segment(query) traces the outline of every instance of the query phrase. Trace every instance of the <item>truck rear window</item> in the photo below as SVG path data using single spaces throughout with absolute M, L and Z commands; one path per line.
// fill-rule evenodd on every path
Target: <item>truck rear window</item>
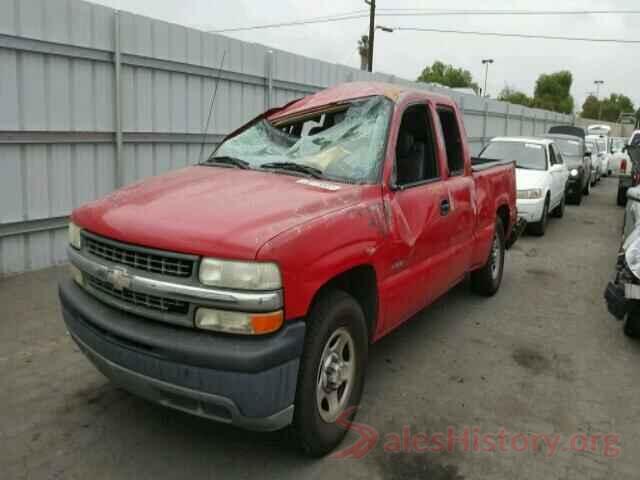
M 371 183 L 377 181 L 386 143 L 388 125 L 393 106 L 391 101 L 383 97 L 372 97 L 340 105 L 329 106 L 325 112 L 315 112 L 307 116 L 303 114 L 290 121 L 284 120 L 273 124 L 266 120 L 262 120 L 221 144 L 212 156 L 219 157 L 226 156 L 246 161 L 251 168 L 259 168 L 263 165 L 283 162 L 299 164 L 321 172 L 322 176 L 328 179 L 356 183 Z
M 502 142 L 496 141 L 488 144 L 481 152 L 479 156 L 482 158 L 490 158 L 499 160 L 516 161 L 516 168 L 535 170 L 547 170 L 547 161 L 545 147 L 539 144 L 522 142 Z

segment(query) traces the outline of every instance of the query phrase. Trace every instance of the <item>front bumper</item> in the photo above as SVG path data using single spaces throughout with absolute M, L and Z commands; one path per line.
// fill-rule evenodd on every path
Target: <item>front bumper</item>
M 566 194 L 571 197 L 575 197 L 579 196 L 582 192 L 584 187 L 583 184 L 583 179 L 582 175 L 577 177 L 570 177 L 567 183 L 567 189 Z
M 529 223 L 535 223 L 541 220 L 544 207 L 545 197 L 539 199 L 531 200 L 518 199 L 517 202 L 518 217 L 523 219 Z
M 304 322 L 288 322 L 279 332 L 263 337 L 239 337 L 227 335 L 218 335 L 148 320 L 101 303 L 79 287 L 71 279 L 60 283 L 59 290 L 64 320 L 70 334 L 85 354 L 100 371 L 115 383 L 137 395 L 163 405 L 203 417 L 253 430 L 270 431 L 285 427 L 292 422 L 299 363 L 304 341 L 305 327 Z

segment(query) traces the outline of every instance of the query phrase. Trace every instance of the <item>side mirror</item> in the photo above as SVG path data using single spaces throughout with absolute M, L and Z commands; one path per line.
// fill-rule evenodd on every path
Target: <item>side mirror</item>
M 592 152 L 588 150 L 586 151 L 585 152 L 585 156 L 588 157 L 592 157 Z

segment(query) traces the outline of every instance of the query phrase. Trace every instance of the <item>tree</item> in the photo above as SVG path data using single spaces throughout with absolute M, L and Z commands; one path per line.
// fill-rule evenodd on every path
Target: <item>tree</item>
M 600 107 L 600 102 L 595 95 L 589 95 L 585 100 L 582 107 L 582 111 L 580 115 L 582 118 L 593 119 L 597 119 L 599 115 Z
M 368 71 L 369 53 L 369 39 L 368 35 L 362 35 L 358 42 L 358 47 L 357 49 L 360 56 L 361 62 L 360 69 L 364 71 Z
M 426 66 L 416 81 L 427 83 L 435 83 L 454 88 L 471 88 L 477 93 L 479 89 L 478 85 L 474 82 L 470 72 L 461 68 L 457 68 L 449 64 L 445 64 L 440 61 L 436 61 L 430 66 Z
M 633 113 L 635 110 L 635 106 L 630 98 L 622 94 L 617 94 L 613 93 L 607 98 L 601 100 L 597 99 L 594 95 L 590 95 L 585 101 L 582 107 L 581 117 L 585 118 L 594 119 L 599 119 L 610 122 L 617 122 L 622 113 Z
M 633 113 L 635 110 L 634 104 L 630 98 L 622 94 L 618 94 L 612 93 L 609 97 L 602 100 L 602 114 L 601 119 L 610 122 L 617 122 L 622 113 Z
M 574 100 L 570 93 L 572 82 L 572 73 L 566 70 L 550 74 L 544 74 L 540 75 L 536 83 L 534 95 L 533 106 L 536 107 L 561 113 L 569 114 L 573 112 L 574 106 Z
M 528 107 L 532 105 L 533 99 L 527 95 L 523 92 L 519 91 L 514 88 L 507 86 L 505 86 L 498 96 L 498 100 L 508 102 L 514 104 L 523 105 Z

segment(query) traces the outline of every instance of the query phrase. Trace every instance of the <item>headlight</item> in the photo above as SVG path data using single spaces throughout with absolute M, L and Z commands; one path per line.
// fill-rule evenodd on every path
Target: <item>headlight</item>
M 537 199 L 542 198 L 542 189 L 539 189 L 535 189 L 518 190 L 517 193 L 517 198 L 520 199 Z
M 77 249 L 81 249 L 81 228 L 76 225 L 71 221 L 68 226 L 68 236 L 70 245 Z
M 195 322 L 195 326 L 200 329 L 209 330 L 227 333 L 251 335 L 257 335 L 270 333 L 276 331 L 282 326 L 283 320 L 283 314 L 282 310 L 270 313 L 248 313 L 228 311 L 206 308 L 200 308 L 196 311 Z
M 578 176 L 579 172 L 577 169 L 573 169 L 570 171 L 570 175 L 574 177 Z
M 71 264 L 69 264 L 69 266 L 72 277 L 77 284 L 81 286 L 84 286 L 84 279 L 83 274 L 75 265 Z
M 204 258 L 201 263 L 200 267 L 199 276 L 200 282 L 205 285 L 226 288 L 234 288 L 250 290 L 272 290 L 281 288 L 281 276 L 278 266 L 274 263 L 247 262 L 231 261 L 208 258 Z
M 640 279 L 640 242 L 635 241 L 626 249 L 625 254 L 625 258 L 627 265 L 631 271 L 636 277 Z

